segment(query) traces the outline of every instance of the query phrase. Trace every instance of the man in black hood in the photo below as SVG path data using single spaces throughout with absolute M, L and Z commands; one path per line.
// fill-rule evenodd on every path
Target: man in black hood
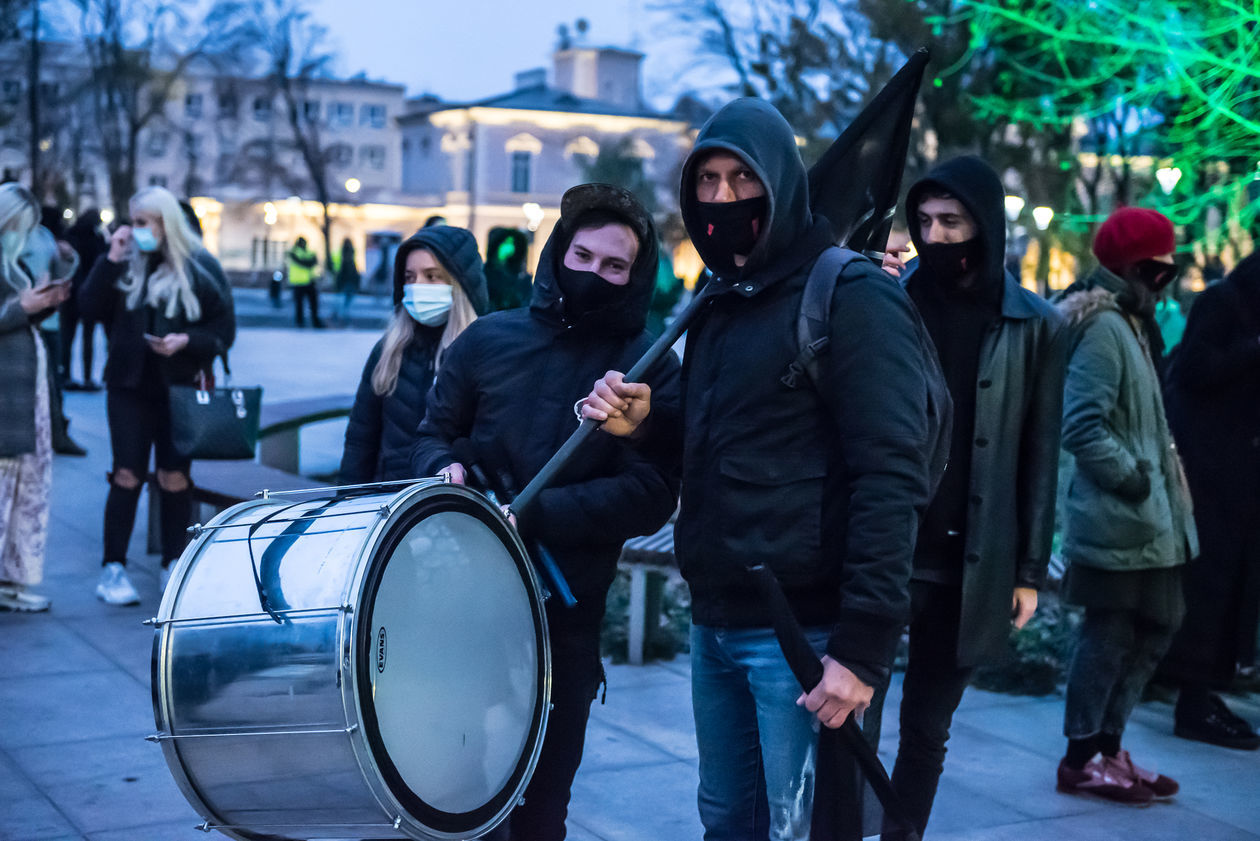
M 446 474 L 460 484 L 482 474 L 511 497 L 530 481 L 575 429 L 574 403 L 585 395 L 592 380 L 611 368 L 629 367 L 652 343 L 644 328 L 657 267 L 657 237 L 651 217 L 627 191 L 607 185 L 588 184 L 570 189 L 561 200 L 561 218 L 539 257 L 530 307 L 492 313 L 475 321 L 450 346 L 429 395 L 412 460 L 415 476 Z M 679 484 L 675 473 L 648 460 L 626 443 L 607 435 L 589 441 L 582 458 L 539 495 L 528 519 L 518 524 L 527 543 L 539 542 L 549 550 L 571 586 L 578 604 L 568 609 L 550 598 L 546 606 L 552 662 L 552 708 L 539 760 L 522 805 L 513 812 L 508 829 L 512 841 L 563 839 L 571 784 L 581 759 L 589 706 L 602 679 L 599 638 L 606 597 L 624 540 L 658 530 L 674 512 Z M 676 409 L 678 401 L 678 360 L 671 352 L 650 374 L 657 399 Z
M 1004 652 L 1011 625 L 1022 628 L 1034 611 L 1047 564 L 1053 531 L 1065 358 L 1061 317 L 1045 300 L 1025 289 L 1004 269 L 1005 246 L 1004 189 L 996 173 L 981 158 L 966 156 L 944 162 L 910 188 L 906 202 L 907 226 L 919 256 L 901 280 L 919 310 L 935 345 L 953 402 L 954 416 L 949 465 L 922 522 L 916 545 L 911 586 L 910 648 L 900 713 L 900 745 L 891 780 L 921 834 L 926 826 L 942 769 L 951 719 L 977 662 Z
M 928 499 L 927 388 L 913 306 L 901 287 L 871 262 L 855 260 L 839 274 L 830 311 L 829 350 L 821 362 L 815 388 L 790 388 L 783 377 L 798 354 L 796 326 L 806 280 L 818 256 L 833 243 L 829 222 L 810 211 L 806 172 L 791 127 L 768 103 L 742 98 L 725 106 L 702 128 L 683 170 L 680 207 L 689 235 L 713 276 L 702 293 L 708 304 L 689 330 L 684 366 L 684 416 L 680 421 L 644 387 L 610 371 L 591 392 L 582 411 L 616 435 L 634 435 L 646 446 L 661 446 L 681 436 L 684 497 L 674 536 L 678 561 L 693 593 L 692 680 L 700 775 L 699 806 L 706 839 L 808 839 L 810 831 L 818 724 L 836 728 L 868 704 L 875 686 L 885 681 L 909 606 L 907 589 L 916 524 Z M 758 563 L 772 569 L 823 662 L 824 680 L 803 697 L 773 634 L 770 612 L 747 570 Z

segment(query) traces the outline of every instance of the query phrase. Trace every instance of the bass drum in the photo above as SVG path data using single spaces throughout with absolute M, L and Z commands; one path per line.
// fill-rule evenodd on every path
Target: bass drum
M 227 509 L 201 530 L 174 570 L 157 618 L 151 673 L 158 741 L 179 787 L 210 828 L 239 839 L 389 838 L 458 839 L 477 837 L 501 823 L 521 798 L 539 755 L 550 700 L 550 660 L 541 590 L 520 538 L 492 504 L 473 490 L 432 481 L 390 495 L 330 491 L 321 496 L 271 495 Z

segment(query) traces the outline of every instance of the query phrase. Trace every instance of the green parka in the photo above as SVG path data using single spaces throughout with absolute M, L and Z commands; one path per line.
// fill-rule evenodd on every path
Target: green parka
M 1062 445 L 1075 461 L 1065 503 L 1063 552 L 1069 562 L 1112 572 L 1171 567 L 1183 564 L 1199 552 L 1190 499 L 1166 419 L 1157 373 L 1138 322 L 1124 313 L 1115 299 L 1126 289 L 1126 281 L 1101 266 L 1090 275 L 1083 290 L 1070 295 L 1058 305 L 1073 330 L 1063 406 Z M 1137 504 L 1118 495 L 1116 490 L 1138 470 L 1139 459 L 1150 463 L 1150 495 Z

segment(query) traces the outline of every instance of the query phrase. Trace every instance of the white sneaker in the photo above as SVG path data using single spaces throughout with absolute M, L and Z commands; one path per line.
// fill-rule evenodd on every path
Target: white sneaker
M 172 570 L 172 565 L 160 567 L 159 574 L 159 593 L 164 594 L 171 578 Z
M 0 610 L 5 610 L 19 612 L 40 612 L 48 610 L 50 606 L 50 600 L 45 597 L 29 592 L 23 585 L 7 584 L 0 586 Z
M 140 596 L 130 581 L 123 564 L 118 562 L 111 562 L 104 565 L 96 590 L 97 597 L 108 604 L 117 605 L 134 605 L 140 603 Z

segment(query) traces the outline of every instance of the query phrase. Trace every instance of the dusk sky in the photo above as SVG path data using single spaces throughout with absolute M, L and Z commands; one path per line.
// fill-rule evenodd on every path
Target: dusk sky
M 677 92 L 671 81 L 678 65 L 665 50 L 649 48 L 663 36 L 661 15 L 647 10 L 652 0 L 449 0 L 309 0 L 313 15 L 328 27 L 341 57 L 340 70 L 348 74 L 366 69 L 369 76 L 406 84 L 412 96 L 427 91 L 449 100 L 475 99 L 511 90 L 515 72 L 546 65 L 556 40 L 556 25 L 584 17 L 591 23 L 588 44 L 635 47 L 648 54 L 644 69 L 644 94 L 659 106 L 668 106 Z

